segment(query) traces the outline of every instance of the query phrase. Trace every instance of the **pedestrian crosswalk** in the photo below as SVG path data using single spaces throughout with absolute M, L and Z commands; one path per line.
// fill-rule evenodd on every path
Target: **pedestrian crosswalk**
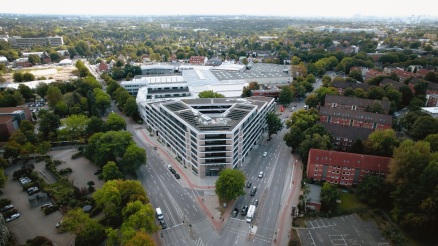
M 198 246 L 204 246 L 204 244 L 199 236 L 198 239 L 195 240 L 195 244 Z

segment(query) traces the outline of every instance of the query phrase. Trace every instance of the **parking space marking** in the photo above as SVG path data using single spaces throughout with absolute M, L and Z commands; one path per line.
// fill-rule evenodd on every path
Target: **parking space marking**
M 341 234 L 336 234 L 338 235 L 328 235 L 330 239 L 333 246 L 342 245 L 348 245 L 347 243 Z M 356 245 L 360 246 L 360 244 L 353 243 L 355 244 L 353 245 Z
M 309 238 L 312 242 L 311 243 L 312 245 L 316 245 L 314 241 L 313 237 L 310 232 L 310 230 L 307 230 L 307 232 L 310 237 Z

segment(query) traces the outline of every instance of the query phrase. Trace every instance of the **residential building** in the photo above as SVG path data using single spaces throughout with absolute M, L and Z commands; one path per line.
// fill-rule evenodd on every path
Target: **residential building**
M 9 138 L 13 133 L 13 132 L 19 128 L 19 125 L 15 117 L 8 115 L 0 115 L 0 142 L 8 142 Z
M 12 47 L 21 47 L 19 48 L 31 47 L 35 45 L 47 46 L 48 45 L 54 46 L 59 46 L 64 45 L 63 38 L 58 36 L 52 37 L 32 38 L 22 38 L 18 36 L 14 36 L 16 37 L 12 37 L 8 38 L 8 42 L 10 43 Z
M 377 175 L 385 178 L 389 174 L 390 170 L 389 166 L 392 158 L 368 155 L 350 153 L 326 150 L 312 149 L 309 152 L 309 156 L 307 166 L 307 179 L 314 179 L 317 181 L 324 181 L 333 184 L 339 184 L 348 187 L 352 187 L 362 182 L 366 175 Z
M 376 62 L 377 64 L 378 59 L 382 56 L 386 54 L 384 53 L 367 53 L 367 55 L 366 53 L 367 57 L 372 57 L 372 58 L 375 64 Z
M 426 94 L 427 95 L 434 94 L 438 94 L 438 85 L 437 83 L 429 82 L 428 84 L 428 88 Z M 418 78 L 413 78 L 408 82 L 408 86 L 411 87 L 412 91 L 415 93 L 414 87 L 417 82 L 421 80 Z
M 394 86 L 397 91 L 401 88 L 399 87 L 405 86 L 405 84 L 401 82 L 398 82 L 388 78 L 383 79 L 380 83 L 379 86 L 383 87 L 384 86 L 387 84 L 390 84 Z
M 18 125 L 20 125 L 21 121 L 24 120 L 28 120 L 32 122 L 33 122 L 32 119 L 30 110 L 28 106 L 24 106 L 20 107 L 8 107 L 0 108 L 0 116 L 9 116 L 14 117 L 14 118 L 17 122 Z
M 12 65 L 16 68 L 23 67 L 32 67 L 31 63 L 28 60 L 28 58 L 20 58 L 14 61 L 14 65 Z
M 421 111 L 429 114 L 434 118 L 438 118 L 438 107 L 423 107 L 422 106 Z
M 395 70 L 400 68 L 396 67 L 389 66 L 387 67 L 386 67 L 383 69 L 384 73 L 389 74 L 393 72 Z M 385 54 L 384 52 L 383 54 Z
M 390 102 L 388 101 L 383 101 L 367 99 L 358 98 L 341 96 L 335 95 L 326 95 L 324 106 L 327 107 L 335 108 L 352 110 L 357 111 L 364 111 L 368 104 L 371 108 L 372 104 L 376 101 L 378 102 L 382 105 L 384 112 L 388 113 L 390 109 Z
M 330 131 L 334 138 L 333 141 L 335 150 L 345 151 L 349 151 L 351 147 L 355 140 L 359 137 L 363 140 L 369 139 L 367 138 L 374 130 L 367 128 L 361 128 L 350 126 L 336 124 L 324 123 L 319 123 L 324 126 L 326 130 Z
M 6 57 L 2 56 L 0 56 L 0 63 L 2 63 L 6 65 L 10 64 L 9 63 L 9 62 Z
M 431 95 L 426 95 L 427 100 L 426 105 L 428 107 L 438 107 L 438 94 L 429 94 Z
M 207 99 L 162 99 L 142 101 L 137 100 L 139 110 L 147 128 L 158 137 L 163 144 L 171 149 L 178 161 L 189 169 L 195 175 L 201 178 L 207 176 L 218 176 L 221 170 L 239 168 L 251 151 L 254 145 L 260 144 L 262 134 L 267 127 L 265 117 L 268 112 L 275 110 L 275 103 L 273 98 L 261 97 L 250 97 L 244 99 L 240 98 L 232 99 L 221 98 Z
M 192 64 L 196 64 L 205 65 L 207 63 L 208 59 L 207 57 L 203 56 L 191 56 L 189 59 L 189 63 Z
M 339 92 L 340 95 L 343 95 L 343 93 L 347 88 L 351 88 L 354 90 L 359 88 L 364 90 L 366 92 L 372 85 L 361 83 L 355 83 L 337 82 L 333 82 L 333 87 L 337 88 Z
M 108 66 L 105 62 L 101 61 L 101 63 L 99 65 L 98 69 L 101 73 L 102 72 L 110 70 L 108 68 Z
M 380 75 L 386 76 L 387 74 L 371 69 L 370 68 L 364 77 L 364 81 L 366 81 Z
M 398 69 L 394 70 L 393 73 L 394 73 L 400 78 L 400 82 L 402 82 L 407 79 L 407 78 L 412 76 L 415 77 L 420 77 L 420 75 L 413 73 L 405 71 Z
M 343 125 L 363 128 L 367 128 L 383 130 L 390 129 L 392 128 L 392 120 L 393 120 L 391 115 L 379 114 L 361 111 L 350 110 L 346 109 L 326 107 L 320 107 L 319 111 L 320 121 L 324 123 L 340 124 Z
M 418 69 L 416 73 L 416 74 L 421 76 L 421 78 L 425 78 L 426 75 L 431 72 L 437 74 L 438 76 L 438 73 L 436 72 L 424 69 Z

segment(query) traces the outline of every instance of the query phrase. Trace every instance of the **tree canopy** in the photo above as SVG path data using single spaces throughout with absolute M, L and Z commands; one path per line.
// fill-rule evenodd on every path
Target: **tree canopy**
M 216 185 L 215 192 L 220 198 L 223 198 L 229 201 L 236 199 L 238 196 L 246 194 L 243 190 L 245 186 L 245 178 L 244 174 L 240 171 L 235 169 L 227 169 L 220 171 L 219 176 L 216 182 L 215 187 Z

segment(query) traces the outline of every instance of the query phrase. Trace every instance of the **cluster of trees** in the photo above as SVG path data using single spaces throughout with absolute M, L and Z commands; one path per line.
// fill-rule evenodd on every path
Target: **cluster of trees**
M 438 119 L 434 118 L 429 114 L 423 112 L 419 109 L 412 110 L 405 115 L 400 121 L 400 125 L 404 127 L 408 132 L 410 136 L 420 139 L 425 139 L 429 134 L 438 134 Z
M 225 199 L 228 201 L 235 200 L 238 196 L 247 194 L 244 192 L 245 182 L 245 176 L 241 171 L 234 169 L 225 169 L 220 172 L 217 180 L 215 184 L 215 193 L 219 196 L 217 197 Z
M 203 91 L 198 94 L 198 97 L 201 98 L 225 98 L 225 95 L 224 95 L 220 93 L 215 92 L 212 90 L 208 90 L 210 91 Z
M 110 161 L 117 163 L 123 172 L 128 173 L 134 173 L 142 165 L 146 165 L 146 154 L 144 149 L 137 146 L 133 140 L 132 136 L 129 132 L 121 131 L 109 131 L 104 133 L 102 132 L 96 133 L 91 136 L 88 141 L 89 145 L 85 148 L 84 155 L 85 156 L 97 165 L 102 167 Z M 121 158 L 121 161 L 118 159 Z
M 27 72 L 23 73 L 19 72 L 15 72 L 13 76 L 14 83 L 15 82 L 26 82 L 33 81 L 35 80 L 35 76 L 31 73 Z
M 438 211 L 435 206 L 438 200 L 438 157 L 437 146 L 438 134 L 430 135 L 429 140 L 434 142 L 405 140 L 399 146 L 394 148 L 393 153 L 393 159 L 390 165 L 390 173 L 387 179 L 385 180 L 379 176 L 366 176 L 363 181 L 358 186 L 359 197 L 365 202 L 372 206 L 385 206 L 392 208 L 391 213 L 394 220 L 413 235 L 419 235 L 429 233 L 435 230 L 438 217 Z
M 112 246 L 119 245 L 155 245 L 151 235 L 161 228 L 155 224 L 154 210 L 149 202 L 147 195 L 139 181 L 127 180 L 128 181 L 116 180 L 108 180 L 101 189 L 99 189 L 93 194 L 93 198 L 97 206 L 103 209 L 106 219 L 98 221 L 90 218 L 88 214 L 84 213 L 82 209 L 70 210 L 67 215 L 63 220 L 63 224 L 64 229 L 72 233 L 76 234 L 76 245 L 97 245 L 104 239 L 105 235 L 108 237 L 107 244 Z M 121 229 L 112 229 L 119 227 Z
M 294 112 L 290 119 L 286 121 L 286 125 L 290 130 L 282 137 L 288 147 L 290 147 L 294 150 L 292 151 L 299 150 L 303 163 L 307 163 L 308 157 L 309 152 L 311 148 L 329 150 L 333 150 L 334 147 L 333 142 L 333 137 L 331 133 L 323 127 L 323 125 L 317 123 L 319 120 L 318 110 L 312 108 L 308 110 L 302 109 L 298 111 Z
M 20 84 L 17 90 L 13 89 L 3 90 L 5 91 L 0 92 L 0 107 L 14 107 L 19 105 L 23 105 L 25 101 L 31 100 L 31 99 L 35 98 L 33 92 L 28 86 L 24 84 Z
M 292 102 L 293 102 L 295 98 L 300 97 L 304 97 L 306 93 L 312 92 L 314 88 L 312 84 L 316 82 L 316 78 L 313 74 L 309 74 L 305 77 L 301 76 L 296 76 L 294 80 L 290 86 L 286 86 L 286 85 L 280 87 L 279 101 L 283 103 L 286 107 L 287 106 Z
M 382 63 L 384 67 L 392 66 L 399 67 L 404 67 L 406 68 L 412 65 L 419 65 L 423 66 L 428 65 L 437 66 L 438 64 L 438 58 L 436 57 L 429 59 L 423 56 L 419 57 L 410 50 L 404 50 L 400 52 L 390 51 L 389 51 L 380 57 L 378 61 Z M 414 72 L 415 74 L 414 70 L 409 72 Z
M 113 79 L 120 79 L 124 78 L 128 81 L 136 75 L 142 75 L 142 71 L 140 66 L 132 66 L 128 63 L 123 66 L 122 64 L 117 64 L 121 62 L 120 60 L 116 60 L 118 61 L 109 74 Z M 120 65 L 121 66 L 116 66 L 118 65 Z

